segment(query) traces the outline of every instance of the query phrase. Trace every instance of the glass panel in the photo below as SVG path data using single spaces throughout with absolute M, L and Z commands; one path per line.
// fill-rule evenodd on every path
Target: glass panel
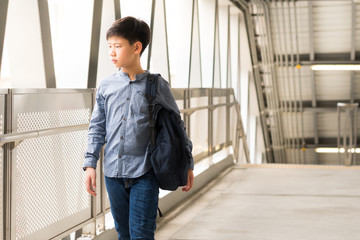
M 169 73 L 167 45 L 166 29 L 165 6 L 163 1 L 156 1 L 155 8 L 153 11 L 154 16 L 153 20 L 152 37 L 152 46 L 150 63 L 150 67 L 148 67 L 150 71 L 156 73 L 160 73 L 165 80 L 171 82 L 171 79 L 169 79 Z
M 192 0 L 166 0 L 165 3 L 166 17 L 169 59 L 171 82 L 173 88 L 187 88 L 188 86 L 189 63 L 190 53 L 190 47 L 192 12 Z
M 1 64 L 0 79 L 0 88 L 11 88 L 11 84 L 10 79 L 11 79 L 10 70 L 8 53 L 6 43 L 6 36 L 5 38 L 3 52 Z
M 112 1 L 103 1 L 102 16 L 101 23 L 101 27 L 99 47 L 98 69 L 97 74 L 97 86 L 99 86 L 100 81 L 107 76 L 108 76 L 118 71 L 116 67 L 115 68 L 110 60 L 108 44 L 106 38 L 106 33 L 115 20 L 115 15 L 114 2 Z
M 214 39 L 215 23 L 215 7 L 216 1 L 210 0 L 199 0 L 199 9 L 200 31 L 200 45 L 201 53 L 202 75 L 202 82 L 203 80 L 202 87 L 208 88 L 212 86 L 213 71 L 214 49 L 214 43 L 215 37 Z
M 191 139 L 193 143 L 193 156 L 196 156 L 198 154 L 209 151 L 208 150 L 208 110 L 207 109 L 203 110 L 197 111 L 190 115 L 190 123 Z M 195 98 L 191 98 L 191 107 L 207 106 L 208 104 L 208 97 L 199 97 Z
M 228 6 L 219 6 L 218 12 L 219 20 L 219 31 L 220 49 L 221 77 L 221 87 L 226 89 L 227 85 L 227 79 L 229 73 L 230 75 L 230 72 L 228 72 L 228 66 L 231 62 L 228 62 L 228 32 L 228 21 L 229 15 Z
M 75 1 L 69 0 L 48 0 L 49 6 L 50 21 L 52 38 L 55 70 L 55 73 L 57 81 L 57 88 L 87 88 L 88 70 L 89 62 L 90 46 L 91 32 L 92 28 L 93 0 L 79 0 Z
M 152 1 L 144 0 L 120 0 L 121 17 L 132 16 L 138 18 L 139 18 L 144 21 L 150 26 L 151 18 Z M 147 47 L 143 53 L 141 57 L 141 64 L 143 69 L 147 69 L 148 68 L 147 64 L 148 54 L 149 47 Z

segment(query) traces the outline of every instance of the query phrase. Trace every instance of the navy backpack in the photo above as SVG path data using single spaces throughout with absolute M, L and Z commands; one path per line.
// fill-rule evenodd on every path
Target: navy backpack
M 149 74 L 146 85 L 146 94 L 148 101 L 150 136 L 150 159 L 156 178 L 161 189 L 175 191 L 178 187 L 187 185 L 187 172 L 189 168 L 192 154 L 186 147 L 186 137 L 181 128 L 181 116 L 176 113 L 165 108 L 159 104 L 154 105 L 153 102 L 156 96 L 157 83 L 159 75 Z

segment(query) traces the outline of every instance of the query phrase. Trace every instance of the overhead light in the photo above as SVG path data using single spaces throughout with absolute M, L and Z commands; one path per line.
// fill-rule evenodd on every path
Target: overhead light
M 353 71 L 360 71 L 360 64 L 356 65 L 346 64 L 329 64 L 325 65 L 312 65 L 311 68 L 312 70 L 317 71 Z
M 315 152 L 320 153 L 338 153 L 339 149 L 337 148 L 327 148 L 323 147 L 325 148 L 315 148 Z M 340 153 L 344 153 L 345 152 L 344 148 L 340 148 Z M 354 148 L 350 149 L 348 149 L 348 152 L 350 152 L 354 153 Z M 356 153 L 360 153 L 360 148 L 356 148 Z

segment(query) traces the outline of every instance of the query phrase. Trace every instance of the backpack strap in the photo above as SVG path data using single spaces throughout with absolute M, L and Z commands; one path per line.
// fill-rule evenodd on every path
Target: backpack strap
M 150 141 L 151 145 L 154 145 L 155 143 L 155 134 L 153 114 L 153 109 L 154 105 L 153 103 L 155 99 L 156 95 L 157 83 L 157 79 L 159 75 L 160 74 L 148 74 L 148 76 L 146 84 L 146 94 L 145 92 L 148 102 L 149 119 L 150 135 Z

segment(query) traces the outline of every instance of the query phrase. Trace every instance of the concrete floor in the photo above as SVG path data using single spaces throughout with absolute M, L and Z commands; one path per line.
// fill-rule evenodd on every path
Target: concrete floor
M 210 183 L 207 187 L 159 221 L 156 236 L 156 240 L 175 239 L 200 239 L 209 240 L 213 239 L 220 240 L 224 239 L 245 240 L 304 240 L 308 239 L 315 240 L 360 240 L 360 167 L 355 167 L 300 165 L 263 165 L 261 166 L 235 166 Z

